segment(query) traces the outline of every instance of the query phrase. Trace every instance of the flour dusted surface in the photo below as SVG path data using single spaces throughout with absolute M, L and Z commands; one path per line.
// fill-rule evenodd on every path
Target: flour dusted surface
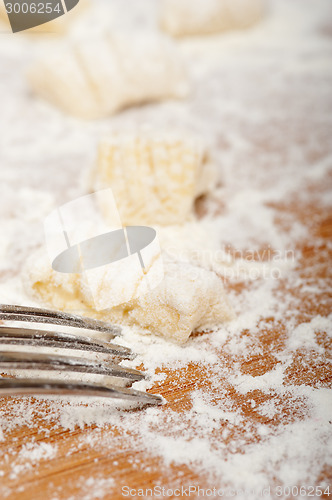
M 169 402 L 162 408 L 133 413 L 113 411 L 112 406 L 100 401 L 84 401 L 15 399 L 1 408 L 1 446 L 9 458 L 1 463 L 1 494 L 9 496 L 24 483 L 26 496 L 36 494 L 31 485 L 40 487 L 53 465 L 67 472 L 62 484 L 48 482 L 50 498 L 89 498 L 97 491 L 101 498 L 120 494 L 124 474 L 134 488 L 142 477 L 151 484 L 157 476 L 168 488 L 194 483 L 207 487 L 255 489 L 255 493 L 239 494 L 238 498 L 255 500 L 262 488 L 272 487 L 266 498 L 272 497 L 274 487 L 298 484 L 326 486 L 330 482 L 331 418 L 330 370 L 327 361 L 330 343 L 330 284 L 326 278 L 331 254 L 326 230 L 330 199 L 328 187 L 331 158 L 331 78 L 331 2 L 278 0 L 270 3 L 270 14 L 252 32 L 231 33 L 219 38 L 187 41 L 182 45 L 196 89 L 188 102 L 161 104 L 130 110 L 108 121 L 84 125 L 63 117 L 56 110 L 30 98 L 23 79 L 19 78 L 25 47 L 33 49 L 31 39 L 0 37 L 0 55 L 2 63 L 1 95 L 5 96 L 0 117 L 2 128 L 0 155 L 1 227 L 1 302 L 28 302 L 17 275 L 27 259 L 43 241 L 42 220 L 52 208 L 83 193 L 81 174 L 90 171 L 101 134 L 149 121 L 159 130 L 163 124 L 175 127 L 181 124 L 211 140 L 223 184 L 201 211 L 207 214 L 201 221 L 211 236 L 191 225 L 186 226 L 187 251 L 183 252 L 180 230 L 171 255 L 191 256 L 209 267 L 226 252 L 236 251 L 236 261 L 242 260 L 239 272 L 228 268 L 227 291 L 238 318 L 216 332 L 193 337 L 181 348 L 157 337 L 143 337 L 129 327 L 121 341 L 139 354 L 137 360 L 153 377 L 151 392 L 163 392 Z M 40 440 L 56 450 L 36 451 L 39 477 L 19 453 L 37 432 Z M 27 427 L 21 441 L 12 442 L 14 433 Z M 70 464 L 82 459 L 84 465 L 71 473 Z M 282 276 L 274 280 L 272 270 L 277 267 Z M 276 252 L 273 259 L 268 259 L 268 245 Z M 218 252 L 211 250 L 211 242 L 220 244 Z M 36 143 L 37 131 L 44 141 Z M 129 4 L 134 12 L 137 0 Z M 16 465 L 24 465 L 19 474 Z

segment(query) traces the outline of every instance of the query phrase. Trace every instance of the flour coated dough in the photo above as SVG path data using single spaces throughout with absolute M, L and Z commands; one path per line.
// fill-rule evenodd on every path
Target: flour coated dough
M 56 309 L 87 315 L 115 323 L 139 326 L 143 332 L 150 332 L 162 336 L 179 343 L 185 342 L 193 331 L 213 329 L 224 322 L 233 319 L 233 312 L 226 297 L 222 282 L 218 276 L 212 272 L 189 263 L 177 262 L 164 259 L 164 265 L 165 277 L 161 284 L 153 290 L 127 303 L 101 311 L 96 311 L 91 303 L 89 290 L 86 289 L 84 282 L 79 274 L 65 274 L 54 272 L 49 263 L 47 254 L 37 253 L 28 263 L 24 278 L 25 287 L 28 293 L 46 306 L 50 306 Z M 108 282 L 107 293 L 112 294 L 111 286 Z
M 254 24 L 262 17 L 264 10 L 264 0 L 163 0 L 161 9 L 160 22 L 163 29 L 173 36 L 189 36 L 211 34 L 220 32 L 230 29 L 244 29 Z
M 67 113 L 83 119 L 95 119 L 105 117 L 125 107 L 150 101 L 157 101 L 169 98 L 182 98 L 188 94 L 188 84 L 183 63 L 173 42 L 164 35 L 140 33 L 120 33 L 114 34 L 106 33 L 91 40 L 84 40 L 71 45 L 61 52 L 46 55 L 32 66 L 28 73 L 28 79 L 35 92 Z
M 133 134 L 116 134 L 100 141 L 97 166 L 93 176 L 91 188 L 95 191 L 110 187 L 114 195 L 121 220 L 124 225 L 144 224 L 149 225 L 161 225 L 180 224 L 193 217 L 193 203 L 195 198 L 212 190 L 217 182 L 217 170 L 209 159 L 206 151 L 197 139 L 179 134 L 163 134 L 159 135 L 146 133 L 137 135 Z M 107 211 L 101 206 L 103 214 L 107 218 Z

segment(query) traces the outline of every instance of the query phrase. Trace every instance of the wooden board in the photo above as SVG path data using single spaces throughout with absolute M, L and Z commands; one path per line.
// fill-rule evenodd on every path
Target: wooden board
M 156 485 L 172 488 L 195 484 L 208 488 L 209 480 L 205 473 L 199 474 L 190 465 L 166 466 L 158 457 L 137 449 L 136 437 L 128 430 L 128 434 L 110 425 L 95 431 L 98 435 L 100 445 L 82 443 L 81 438 L 91 432 L 90 426 L 69 431 L 50 423 L 43 415 L 47 415 L 48 403 L 34 401 L 28 406 L 35 414 L 33 428 L 23 426 L 5 434 L 1 444 L 1 469 L 5 472 L 1 479 L 1 491 L 4 498 L 28 500 L 83 498 L 97 498 L 99 492 L 102 498 L 117 499 L 124 498 L 121 491 L 122 487 L 128 485 L 132 488 L 151 488 Z M 312 285 L 319 289 L 321 281 L 328 279 L 331 254 L 327 244 L 332 235 L 332 218 L 325 213 L 319 213 L 314 206 L 295 206 L 287 210 L 294 210 L 294 216 L 310 221 L 309 228 L 313 239 L 308 241 L 306 245 L 298 249 L 302 254 L 297 272 L 299 276 L 310 276 Z M 168 402 L 160 409 L 160 422 L 166 425 L 162 416 L 170 411 L 180 414 L 191 406 L 191 393 L 198 388 L 211 390 L 209 377 L 200 366 L 189 364 L 188 368 L 177 371 L 167 370 L 165 381 L 152 387 L 150 392 L 162 394 Z M 262 350 L 260 355 L 235 360 L 241 363 L 243 373 L 259 376 L 271 370 L 278 362 L 276 356 L 282 349 L 285 342 L 285 325 L 270 318 L 271 326 L 268 330 L 262 328 L 255 334 L 259 339 Z M 331 386 L 332 378 L 329 365 L 304 352 L 295 355 L 288 369 L 284 384 L 304 384 L 311 387 Z M 279 400 L 281 411 L 278 417 L 261 417 L 248 403 L 248 397 L 238 393 L 224 380 L 229 396 L 236 408 L 240 408 L 248 421 L 265 425 L 270 429 L 283 422 L 285 424 L 301 418 L 301 405 L 297 405 L 286 397 Z M 292 293 L 295 299 L 300 299 L 299 320 L 307 321 L 318 314 L 325 316 L 330 312 L 331 295 L 306 293 L 300 295 L 295 287 Z M 50 459 L 39 460 L 37 465 L 26 465 L 18 460 L 20 451 L 32 442 L 57 444 L 56 455 Z M 21 403 L 20 398 L 11 400 L 1 399 L 1 414 L 14 415 Z M 231 449 L 240 442 L 241 428 L 235 428 L 224 442 Z M 332 477 L 332 469 L 322 462 L 320 481 L 329 481 Z M 250 395 L 258 405 L 271 397 L 258 390 Z M 225 365 L 236 362 L 220 350 L 215 350 Z M 332 349 L 322 331 L 317 341 L 327 349 Z M 225 422 L 216 429 L 215 439 L 223 439 L 222 432 L 228 426 Z M 249 446 L 243 430 L 242 446 Z M 22 472 L 12 474 L 21 462 Z M 319 238 L 319 252 L 315 246 L 314 238 Z M 214 388 L 216 399 L 219 391 Z M 295 306 L 289 303 L 290 310 Z M 170 424 L 168 431 L 173 432 Z M 105 439 L 108 444 L 103 446 Z
M 331 340 L 323 330 L 315 333 L 316 342 L 324 351 L 301 348 L 292 352 L 280 386 L 287 390 L 266 392 L 260 388 L 244 393 L 226 376 L 236 365 L 238 373 L 256 378 L 277 369 L 291 329 L 302 323 L 308 323 L 318 315 L 325 317 L 331 313 L 331 259 L 332 213 L 326 208 L 331 192 L 332 175 L 328 163 L 331 159 L 331 94 L 332 74 L 326 61 L 330 53 L 332 34 L 332 23 L 325 15 L 314 27 L 304 27 L 303 45 L 295 45 L 300 37 L 297 22 L 302 6 L 288 29 L 295 35 L 284 42 L 284 30 L 277 35 L 273 25 L 262 47 L 255 31 L 248 46 L 239 39 L 226 38 L 219 41 L 195 41 L 192 49 L 184 51 L 193 70 L 193 93 L 186 108 L 169 106 L 174 113 L 165 113 L 165 125 L 175 129 L 180 121 L 213 139 L 227 197 L 215 201 L 216 212 L 227 215 L 230 201 L 238 195 L 238 190 L 252 189 L 260 195 L 274 184 L 285 187 L 283 200 L 266 202 L 264 206 L 272 209 L 275 224 L 287 237 L 296 255 L 295 266 L 279 280 L 274 292 L 284 311 L 284 317 L 264 316 L 256 328 L 249 329 L 244 325 L 240 337 L 250 347 L 231 352 L 227 347 L 233 339 L 230 334 L 212 348 L 209 332 L 199 337 L 215 354 L 220 371 L 217 385 L 213 366 L 192 362 L 180 369 L 161 369 L 166 377 L 148 390 L 165 396 L 167 403 L 156 411 L 155 420 L 149 413 L 150 440 L 144 443 L 144 435 L 131 423 L 144 422 L 145 409 L 118 417 L 110 413 L 109 422 L 102 427 L 87 423 L 69 430 L 61 423 L 52 403 L 45 401 L 0 398 L 0 421 L 6 421 L 9 427 L 0 432 L 0 499 L 18 500 L 121 499 L 124 485 L 136 490 L 161 486 L 174 489 L 196 484 L 205 489 L 216 484 L 228 487 L 221 472 L 209 477 L 209 463 L 198 466 L 191 460 L 166 461 L 166 448 L 159 443 L 159 452 L 153 445 L 151 435 L 170 437 L 181 449 L 183 435 L 204 438 L 204 429 L 197 428 L 192 396 L 199 390 L 217 404 L 225 401 L 230 413 L 242 416 L 238 422 L 220 418 L 206 433 L 206 439 L 212 451 L 215 444 L 222 445 L 224 461 L 245 455 L 251 448 L 283 434 L 291 424 L 305 423 L 311 418 L 305 397 L 296 397 L 286 388 L 322 389 L 331 387 L 332 377 L 328 358 L 331 354 Z M 18 110 L 8 96 L 13 112 L 5 107 L 6 126 L 15 132 L 8 142 L 7 156 L 0 157 L 2 170 L 8 168 L 6 181 L 16 192 L 20 183 L 32 189 L 45 189 L 54 194 L 57 203 L 63 203 L 80 192 L 82 165 L 90 168 L 89 149 L 84 150 L 85 135 L 93 144 L 100 135 L 99 123 L 81 127 L 31 98 L 27 88 L 14 80 L 19 59 L 15 51 L 13 58 L 5 57 L 3 79 L 18 94 Z M 275 448 L 267 449 L 261 473 L 272 489 L 281 485 L 280 466 L 291 469 L 297 460 L 306 471 L 313 464 L 317 472 L 314 486 L 332 482 L 332 470 L 326 459 L 327 451 L 324 443 L 319 443 L 312 458 L 295 449 L 293 456 L 280 457 L 273 463 Z M 151 123 L 165 107 L 157 105 L 126 110 L 120 117 L 112 117 L 108 125 Z M 255 288 L 256 281 L 224 281 L 235 302 Z M 2 282 L 13 276 L 26 257 L 13 246 L 13 265 L 2 273 Z M 49 141 L 42 145 L 42 159 L 34 141 L 44 129 Z M 62 138 L 68 131 L 74 133 L 77 150 L 73 151 Z M 272 401 L 277 409 L 273 414 L 260 412 L 259 407 Z M 10 421 L 26 415 L 27 425 L 10 427 Z M 297 222 L 306 228 L 305 238 L 292 231 Z M 205 199 L 197 202 L 197 211 L 202 216 L 206 210 Z M 29 237 L 42 226 L 42 220 L 32 223 Z M 80 411 L 64 402 L 64 412 Z M 26 251 L 32 251 L 38 243 L 32 239 Z M 16 213 L 13 206 L 6 212 L 9 218 Z M 325 423 L 317 414 L 317 428 Z M 56 140 L 63 146 L 57 156 Z M 21 141 L 22 129 L 28 133 L 27 138 Z M 297 477 L 298 485 L 308 478 Z M 308 438 L 304 433 L 298 447 Z M 239 478 L 247 472 L 239 468 Z M 285 20 L 285 37 L 289 35 Z M 29 149 L 30 142 L 37 153 Z

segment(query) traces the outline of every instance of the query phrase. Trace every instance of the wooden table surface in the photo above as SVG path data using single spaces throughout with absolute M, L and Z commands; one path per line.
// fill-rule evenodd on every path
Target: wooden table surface
M 310 417 L 305 398 L 291 394 L 287 389 L 331 388 L 331 339 L 324 330 L 316 331 L 316 342 L 323 350 L 300 347 L 288 352 L 287 366 L 279 386 L 286 391 L 255 389 L 244 394 L 227 374 L 251 375 L 254 379 L 277 369 L 292 329 L 302 323 L 308 323 L 318 315 L 326 318 L 331 312 L 332 211 L 327 208 L 332 182 L 331 159 L 331 90 L 332 74 L 324 59 L 331 47 L 332 23 L 325 17 L 315 28 L 318 34 L 312 47 L 305 37 L 303 49 L 283 45 L 283 35 L 273 38 L 269 47 L 241 44 L 230 46 L 231 57 L 227 58 L 226 51 L 207 69 L 193 77 L 195 87 L 188 114 L 174 106 L 171 124 L 194 122 L 199 130 L 213 131 L 213 139 L 220 155 L 219 162 L 225 182 L 227 199 L 216 200 L 217 212 L 227 214 L 227 205 L 239 189 L 251 188 L 260 195 L 274 183 L 285 186 L 285 195 L 263 205 L 273 211 L 273 224 L 285 235 L 295 253 L 295 266 L 279 279 L 273 293 L 284 312 L 283 316 L 263 313 L 257 327 L 249 329 L 244 325 L 236 338 L 249 348 L 230 349 L 232 334 L 218 344 L 210 343 L 210 333 L 196 334 L 203 348 L 206 343 L 217 357 L 220 372 L 217 385 L 213 366 L 191 361 L 179 368 L 163 367 L 156 371 L 164 375 L 148 391 L 163 395 L 167 402 L 154 414 L 139 410 L 116 416 L 110 413 L 109 422 L 99 426 L 82 417 L 82 425 L 69 429 L 50 401 L 18 398 L 0 398 L 0 422 L 6 422 L 6 427 L 0 428 L 0 498 L 12 500 L 87 500 L 98 498 L 115 500 L 123 498 L 122 487 L 127 485 L 136 490 L 161 485 L 172 489 L 195 484 L 207 488 L 214 484 L 232 486 L 229 481 L 223 484 L 223 467 L 218 475 L 210 461 L 204 467 L 204 451 L 201 467 L 189 459 L 165 460 L 166 448 L 154 449 L 151 436 L 162 437 L 182 446 L 182 436 L 198 437 L 203 443 L 204 429 L 195 427 L 197 422 L 193 408 L 193 394 L 208 394 L 211 402 L 220 405 L 224 402 L 230 413 L 242 417 L 231 422 L 220 418 L 206 432 L 213 456 L 214 444 L 222 445 L 221 464 L 246 456 L 246 451 L 275 439 L 274 444 L 292 424 L 307 422 Z M 32 188 L 38 188 L 40 183 L 52 192 L 54 182 L 58 178 L 58 192 L 69 189 L 67 178 L 58 176 L 59 169 L 72 177 L 74 183 L 80 174 L 85 152 L 72 153 L 68 161 L 65 143 L 63 158 L 55 152 L 41 160 L 30 152 L 26 164 L 14 156 L 21 143 L 14 134 L 15 147 L 1 162 Z M 285 458 L 276 457 L 277 450 L 271 444 L 271 453 L 264 448 L 266 461 L 260 472 L 272 488 L 282 484 L 281 471 L 303 463 L 299 470 L 313 471 L 315 485 L 332 483 L 332 470 L 324 443 L 318 443 L 313 456 L 301 455 L 301 447 Z M 260 280 L 226 280 L 225 286 L 235 305 L 249 299 Z M 38 115 L 38 124 L 47 130 L 48 116 L 45 108 L 30 102 L 28 92 L 21 83 L 15 83 L 20 102 L 25 103 L 28 118 Z M 135 123 L 155 117 L 156 111 L 152 106 L 123 114 Z M 12 117 L 11 129 L 29 131 L 24 116 L 6 109 L 7 116 Z M 137 426 L 144 424 L 145 415 L 151 428 L 150 441 L 146 443 Z M 6 57 L 6 75 L 14 74 L 16 52 L 12 60 Z M 272 414 L 257 411 L 271 401 L 277 410 Z M 307 231 L 301 235 L 291 233 L 297 223 Z M 205 202 L 201 199 L 196 208 L 201 215 L 205 213 Z M 68 415 L 72 406 L 64 401 L 62 414 Z M 99 138 L 99 128 L 84 131 Z M 16 425 L 18 417 L 26 418 L 27 425 Z M 0 279 L 11 277 L 12 269 L 8 269 Z M 76 130 L 72 122 L 66 121 L 67 130 Z M 58 115 L 54 115 L 52 125 L 56 131 Z M 247 472 L 239 469 L 239 479 Z M 13 266 L 20 264 L 19 253 Z M 29 171 L 28 159 L 34 164 Z M 303 171 L 303 182 L 297 182 Z M 60 132 L 55 139 L 62 141 Z M 303 478 L 296 476 L 296 484 Z
M 209 480 L 205 472 L 199 473 L 189 465 L 166 465 L 156 456 L 140 450 L 134 445 L 135 435 L 131 436 L 130 429 L 125 433 L 110 424 L 100 429 L 88 425 L 68 431 L 55 422 L 53 426 L 46 417 L 49 403 L 31 400 L 29 404 L 29 412 L 34 412 L 34 426 L 22 426 L 6 433 L 1 443 L 1 468 L 4 472 L 0 488 L 3 498 L 29 500 L 33 499 L 106 498 L 113 499 L 124 498 L 120 490 L 125 484 L 135 489 L 152 487 L 158 483 L 173 489 L 182 485 L 199 484 L 201 488 L 209 486 Z M 295 306 L 299 314 L 298 321 L 307 322 L 316 315 L 328 316 L 331 309 L 331 295 L 325 292 L 320 293 L 321 281 L 330 278 L 331 250 L 328 244 L 332 234 L 332 216 L 324 212 L 320 212 L 312 203 L 300 205 L 295 203 L 292 207 L 279 207 L 280 212 L 287 210 L 300 219 L 307 221 L 311 237 L 306 244 L 297 249 L 301 256 L 295 273 L 303 279 L 309 278 L 312 286 L 319 285 L 316 293 L 299 293 L 297 287 L 287 291 L 287 298 L 294 297 L 294 304 L 289 303 L 289 311 Z M 185 370 L 166 370 L 166 380 L 151 387 L 150 392 L 162 394 L 168 402 L 159 410 L 160 425 L 165 425 L 163 414 L 167 415 L 170 410 L 180 414 L 191 406 L 191 394 L 194 389 L 213 390 L 217 399 L 219 390 L 211 387 L 209 376 L 201 366 L 190 363 Z M 284 347 L 286 334 L 284 322 L 276 322 L 270 317 L 270 329 L 262 328 L 253 335 L 260 341 L 261 353 L 252 357 L 241 354 L 237 360 L 224 353 L 222 347 L 215 350 L 225 366 L 240 361 L 242 373 L 258 376 L 270 371 L 278 362 L 276 356 Z M 332 380 L 330 365 L 320 356 L 299 351 L 295 354 L 287 370 L 284 385 L 304 384 L 310 387 L 330 387 Z M 280 414 L 272 418 L 261 416 L 248 404 L 248 395 L 242 396 L 225 379 L 222 387 L 227 388 L 227 396 L 253 426 L 259 423 L 271 428 L 303 418 L 300 407 L 286 397 L 279 400 Z M 29 467 L 20 466 L 19 473 L 13 474 L 13 464 L 19 464 L 19 452 L 31 442 L 57 444 L 56 456 L 38 461 L 38 465 Z M 1 399 L 1 413 L 10 417 L 22 404 L 19 398 Z M 240 441 L 241 428 L 233 427 L 224 441 L 230 449 Z M 332 468 L 322 462 L 318 484 L 332 479 Z M 258 406 L 271 397 L 259 389 L 250 394 Z M 98 436 L 99 445 L 89 444 L 80 439 L 93 430 Z M 318 343 L 331 353 L 331 346 L 323 332 L 319 332 Z M 215 438 L 219 440 L 228 422 L 224 422 L 216 429 Z M 281 280 L 280 285 L 281 294 L 285 285 Z M 315 239 L 319 239 L 319 248 L 315 244 Z M 242 287 L 238 284 L 239 294 Z

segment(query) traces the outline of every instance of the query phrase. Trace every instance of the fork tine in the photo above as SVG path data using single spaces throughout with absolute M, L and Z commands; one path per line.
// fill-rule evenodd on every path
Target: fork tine
M 67 380 L 61 380 L 34 378 L 0 378 L 0 396 L 32 395 L 66 395 L 100 397 L 123 399 L 127 399 L 143 404 L 162 404 L 163 399 L 159 396 L 131 389 L 125 389 L 122 385 L 129 386 L 134 382 L 147 378 L 143 372 L 116 364 L 120 359 L 132 359 L 134 355 L 130 349 L 119 345 L 93 338 L 64 332 L 50 331 L 28 328 L 20 328 L 4 325 L 0 329 L 0 344 L 29 346 L 66 349 L 74 349 L 111 355 L 113 361 L 97 361 L 79 357 L 30 352 L 0 352 L 0 370 L 4 371 L 19 370 L 23 372 L 29 370 L 66 372 L 73 376 L 75 372 L 107 376 L 115 379 L 115 385 L 110 385 L 111 379 L 103 385 Z M 111 339 L 121 334 L 121 328 L 101 321 L 52 310 L 14 305 L 0 304 L 0 319 L 38 323 L 43 323 L 87 329 L 108 334 Z
M 134 356 L 131 350 L 125 347 L 112 343 L 94 339 L 88 337 L 84 337 L 68 333 L 31 329 L 18 328 L 5 326 L 0 326 L 0 344 L 21 345 L 27 345 L 39 347 L 53 347 L 97 352 L 120 357 L 124 359 L 132 359 Z
M 57 371 L 76 372 L 94 374 L 116 377 L 129 380 L 133 382 L 146 378 L 144 373 L 137 370 L 121 366 L 111 362 L 101 362 L 75 357 L 46 354 L 13 352 L 2 352 L 0 355 L 0 369 L 11 370 L 30 370 Z
M 23 321 L 53 324 L 88 329 L 110 334 L 113 338 L 121 334 L 121 328 L 95 319 L 83 317 L 62 312 L 39 308 L 14 305 L 0 304 L 0 319 L 7 320 Z
M 161 396 L 151 394 L 131 389 L 118 387 L 109 385 L 107 386 L 101 386 L 97 384 L 71 383 L 60 381 L 37 379 L 0 379 L 0 396 L 16 396 L 21 395 L 25 396 L 46 395 L 69 396 L 76 396 L 101 397 L 119 399 L 124 399 L 145 405 L 161 405 L 163 401 Z

